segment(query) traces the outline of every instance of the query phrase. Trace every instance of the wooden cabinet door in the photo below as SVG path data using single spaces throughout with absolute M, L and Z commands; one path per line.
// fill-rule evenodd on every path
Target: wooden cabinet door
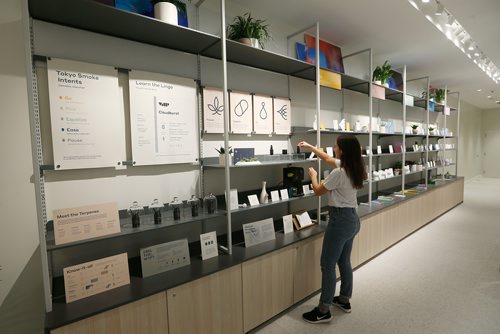
M 171 334 L 203 333 L 204 334 L 232 334 L 243 333 L 242 296 L 242 287 L 241 264 L 174 288 L 167 290 L 168 309 L 169 329 Z
M 295 265 L 294 266 L 293 299 L 294 303 L 298 302 L 321 288 L 321 275 L 320 260 L 323 238 L 322 234 L 301 242 L 296 247 Z
M 133 334 L 137 333 L 152 334 L 168 334 L 167 307 L 166 294 L 163 292 L 125 305 L 99 314 L 95 316 L 79 321 L 51 331 L 51 334 Z

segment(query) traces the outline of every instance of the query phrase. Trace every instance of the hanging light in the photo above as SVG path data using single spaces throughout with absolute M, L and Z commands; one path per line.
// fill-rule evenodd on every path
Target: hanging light
M 439 2 L 437 2 L 437 9 L 435 13 L 435 15 L 439 16 L 443 15 L 444 10 L 444 6 Z

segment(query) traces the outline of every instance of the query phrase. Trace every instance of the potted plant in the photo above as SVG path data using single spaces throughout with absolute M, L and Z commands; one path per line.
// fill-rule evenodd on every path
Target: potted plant
M 185 12 L 185 5 L 182 1 L 178 0 L 150 0 L 154 7 L 154 14 L 155 18 L 170 24 L 177 25 L 178 23 L 178 12 Z M 190 2 L 192 0 L 187 0 Z
M 445 100 L 445 90 L 443 89 L 435 89 L 434 91 L 434 95 L 437 103 L 442 104 L 444 104 Z
M 226 151 L 224 147 L 222 146 L 221 145 L 220 149 L 215 149 L 219 154 L 219 165 L 225 166 L 225 157 Z M 232 149 L 230 146 L 227 151 L 228 154 L 230 154 L 232 153 Z M 232 164 L 231 159 L 231 157 L 229 157 L 229 162 L 230 166 Z
M 270 37 L 267 24 L 264 24 L 266 20 L 256 19 L 252 17 L 250 13 L 246 13 L 242 16 L 236 16 L 232 23 L 227 26 L 227 38 L 233 40 L 237 41 L 244 44 L 259 48 L 264 48 L 263 42 L 267 41 Z
M 429 135 L 434 135 L 434 130 L 436 130 L 432 127 L 429 127 L 428 130 Z
M 411 125 L 413 135 L 414 134 L 418 134 L 418 125 L 413 124 L 415 125 Z
M 387 87 L 388 87 L 388 85 L 387 80 L 392 77 L 392 66 L 389 64 L 387 59 L 382 66 L 377 66 L 374 71 L 373 74 L 373 81 L 376 83 L 374 84 L 383 85 Z

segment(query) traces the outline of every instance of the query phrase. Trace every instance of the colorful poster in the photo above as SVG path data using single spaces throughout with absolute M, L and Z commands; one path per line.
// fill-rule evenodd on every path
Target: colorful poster
M 181 163 L 192 163 L 198 160 L 198 142 L 196 96 L 196 85 L 193 79 L 184 78 L 163 74 L 138 71 L 133 70 L 129 75 L 130 108 L 132 143 L 132 154 L 135 165 L 147 165 Z
M 209 133 L 224 133 L 224 110 L 223 95 L 223 91 L 219 89 L 207 87 L 203 89 L 203 128 L 204 132 Z
M 123 253 L 118 255 L 112 256 L 89 262 L 84 263 L 69 267 L 63 268 L 66 302 L 68 303 L 104 292 L 130 283 L 127 253 Z
M 275 134 L 291 134 L 291 106 L 289 98 L 279 98 L 273 97 L 273 109 L 274 131 Z
M 124 114 L 120 104 L 118 77 L 117 70 L 112 67 L 74 61 L 52 58 L 48 58 L 47 63 L 49 96 L 54 164 L 56 170 L 107 167 L 115 167 L 125 159 L 125 141 Z
M 236 92 L 230 92 L 229 96 L 230 118 L 230 132 L 238 134 L 248 134 L 252 133 L 253 129 L 252 100 L 252 96 L 250 93 Z
M 53 218 L 55 241 L 56 246 L 57 245 L 94 238 L 121 232 L 118 211 L 118 207 L 116 202 L 110 203 L 71 208 L 53 210 Z
M 271 134 L 273 131 L 272 103 L 272 98 L 267 96 L 259 95 L 253 95 L 253 109 L 254 131 L 257 134 Z

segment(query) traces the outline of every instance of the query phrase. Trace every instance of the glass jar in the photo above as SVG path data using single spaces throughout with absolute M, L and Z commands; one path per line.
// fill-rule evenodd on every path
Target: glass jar
M 181 215 L 182 203 L 178 198 L 179 197 L 174 197 L 173 201 L 170 202 L 170 207 L 172 208 L 173 214 L 173 219 L 175 220 L 179 220 L 181 219 Z
M 198 198 L 194 195 L 192 195 L 190 199 L 188 201 L 188 207 L 190 208 L 191 216 L 192 217 L 197 217 L 199 214 L 199 204 L 200 202 Z
M 140 206 L 139 205 L 137 201 L 134 201 L 131 206 L 130 205 L 129 211 L 132 217 L 132 227 L 135 228 L 140 226 L 140 212 L 142 211 L 142 207 Z
M 154 199 L 150 207 L 153 210 L 154 214 L 154 224 L 161 224 L 162 219 L 161 210 L 161 208 L 164 206 L 160 203 L 159 203 L 158 199 Z
M 204 206 L 204 210 L 205 214 L 213 214 L 217 212 L 217 198 L 212 194 L 214 193 L 209 193 L 209 194 L 205 196 L 203 202 Z

